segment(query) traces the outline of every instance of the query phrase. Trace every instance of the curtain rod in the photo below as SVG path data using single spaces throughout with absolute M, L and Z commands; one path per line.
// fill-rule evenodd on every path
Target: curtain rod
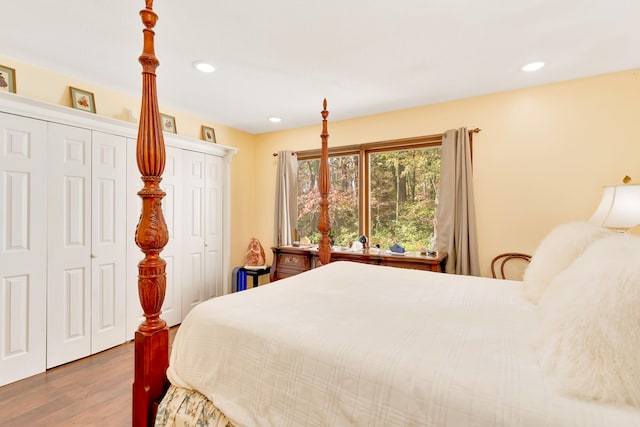
M 476 133 L 482 132 L 480 131 L 483 129 L 478 128 L 474 128 L 467 131 L 471 134 Z M 278 156 L 278 154 L 279 153 L 275 152 L 273 154 L 274 157 Z M 290 154 L 293 155 L 297 153 L 293 152 Z

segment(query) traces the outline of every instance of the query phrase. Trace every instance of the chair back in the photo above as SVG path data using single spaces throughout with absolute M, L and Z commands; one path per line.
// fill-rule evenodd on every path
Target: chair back
M 505 253 L 495 256 L 491 262 L 491 270 L 493 278 L 506 279 L 505 266 L 509 261 L 518 260 L 525 261 L 527 265 L 531 259 L 531 255 L 520 253 L 513 252 L 511 253 Z

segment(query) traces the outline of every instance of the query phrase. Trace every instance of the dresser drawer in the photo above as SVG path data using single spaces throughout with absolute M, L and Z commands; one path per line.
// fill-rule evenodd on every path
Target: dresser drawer
M 309 251 L 298 248 L 287 247 L 285 248 L 272 248 L 274 255 L 274 262 L 271 271 L 271 281 L 273 281 L 298 274 L 308 270 L 311 268 L 311 256 Z
M 308 260 L 308 256 L 301 254 L 295 254 L 283 253 L 278 255 L 278 265 L 282 268 L 302 269 L 303 270 L 309 269 Z
M 294 276 L 300 273 L 300 271 L 289 271 L 278 269 L 274 275 L 273 279 L 270 281 L 274 281 Z
M 398 256 L 386 256 L 381 259 L 381 265 L 399 268 L 412 269 L 427 271 L 439 272 L 443 271 L 444 258 L 446 255 L 441 258 L 417 258 Z

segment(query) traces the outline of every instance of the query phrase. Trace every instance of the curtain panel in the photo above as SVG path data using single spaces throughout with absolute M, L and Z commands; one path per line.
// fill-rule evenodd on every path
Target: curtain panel
M 297 155 L 290 151 L 279 151 L 277 157 L 276 185 L 275 198 L 274 227 L 274 246 L 291 245 L 294 240 L 294 233 L 297 228 L 297 178 L 298 166 Z
M 447 273 L 480 276 L 480 270 L 478 253 L 477 234 L 474 201 L 470 141 L 467 129 L 463 128 L 446 131 L 442 138 L 440 181 L 439 200 L 436 214 L 437 222 L 437 243 L 438 251 L 448 253 L 445 269 Z

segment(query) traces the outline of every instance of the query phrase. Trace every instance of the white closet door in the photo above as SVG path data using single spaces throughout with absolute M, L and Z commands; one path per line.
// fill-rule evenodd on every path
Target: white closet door
M 46 359 L 46 219 L 47 212 L 46 195 L 46 177 L 47 139 L 46 122 L 0 113 L 0 315 L 0 386 L 44 371 Z
M 139 325 L 144 319 L 143 312 L 140 304 L 138 292 L 138 264 L 144 257 L 144 255 L 135 242 L 135 235 L 141 212 L 141 207 L 142 203 L 140 198 L 137 194 L 143 187 L 143 183 L 141 179 L 141 175 L 138 169 L 136 160 L 136 140 L 128 138 L 127 143 L 127 190 L 127 225 L 126 229 L 127 261 L 126 279 L 127 287 L 127 338 L 132 340 Z
M 182 221 L 182 149 L 166 146 L 166 160 L 161 187 L 166 194 L 162 202 L 163 211 L 169 234 L 169 242 L 161 253 L 161 257 L 167 262 L 166 269 L 167 278 L 165 298 L 162 309 L 162 317 L 170 327 L 182 322 L 182 265 L 181 261 L 182 253 L 181 239 Z M 135 242 L 135 232 L 140 216 L 142 203 L 137 193 L 143 187 L 136 161 L 129 161 L 128 166 L 127 214 L 127 248 L 130 254 L 127 258 L 127 338 L 132 339 L 138 327 L 144 318 L 138 295 L 138 263 L 145 256 Z M 128 159 L 135 159 L 136 151 L 136 141 L 130 138 L 127 142 L 128 150 Z
M 91 210 L 92 236 L 91 253 L 92 273 L 91 277 L 92 321 L 91 353 L 95 353 L 125 342 L 126 284 L 126 231 L 126 138 L 94 131 L 92 135 L 92 158 L 91 171 L 92 177 Z
M 91 165 L 91 130 L 49 123 L 48 128 L 48 213 L 47 334 L 47 369 L 89 355 L 91 350 Z
M 182 317 L 182 224 L 183 205 L 182 200 L 182 149 L 167 146 L 166 151 L 166 162 L 161 187 L 166 194 L 162 201 L 163 213 L 168 228 L 169 240 L 161 254 L 166 263 L 166 291 L 162 311 L 162 317 L 170 327 L 181 323 Z
M 204 213 L 205 231 L 205 278 L 204 285 L 205 299 L 224 295 L 228 292 L 224 289 L 222 273 L 222 190 L 222 158 L 211 155 L 205 155 L 205 209 Z
M 205 155 L 199 152 L 183 151 L 183 170 L 184 178 L 183 187 L 184 191 L 183 196 L 184 210 L 182 235 L 183 239 L 183 266 L 183 304 L 182 315 L 183 319 L 194 306 L 205 300 L 204 287 L 205 280 L 204 273 L 205 258 L 204 243 L 205 236 L 204 223 L 205 185 Z

